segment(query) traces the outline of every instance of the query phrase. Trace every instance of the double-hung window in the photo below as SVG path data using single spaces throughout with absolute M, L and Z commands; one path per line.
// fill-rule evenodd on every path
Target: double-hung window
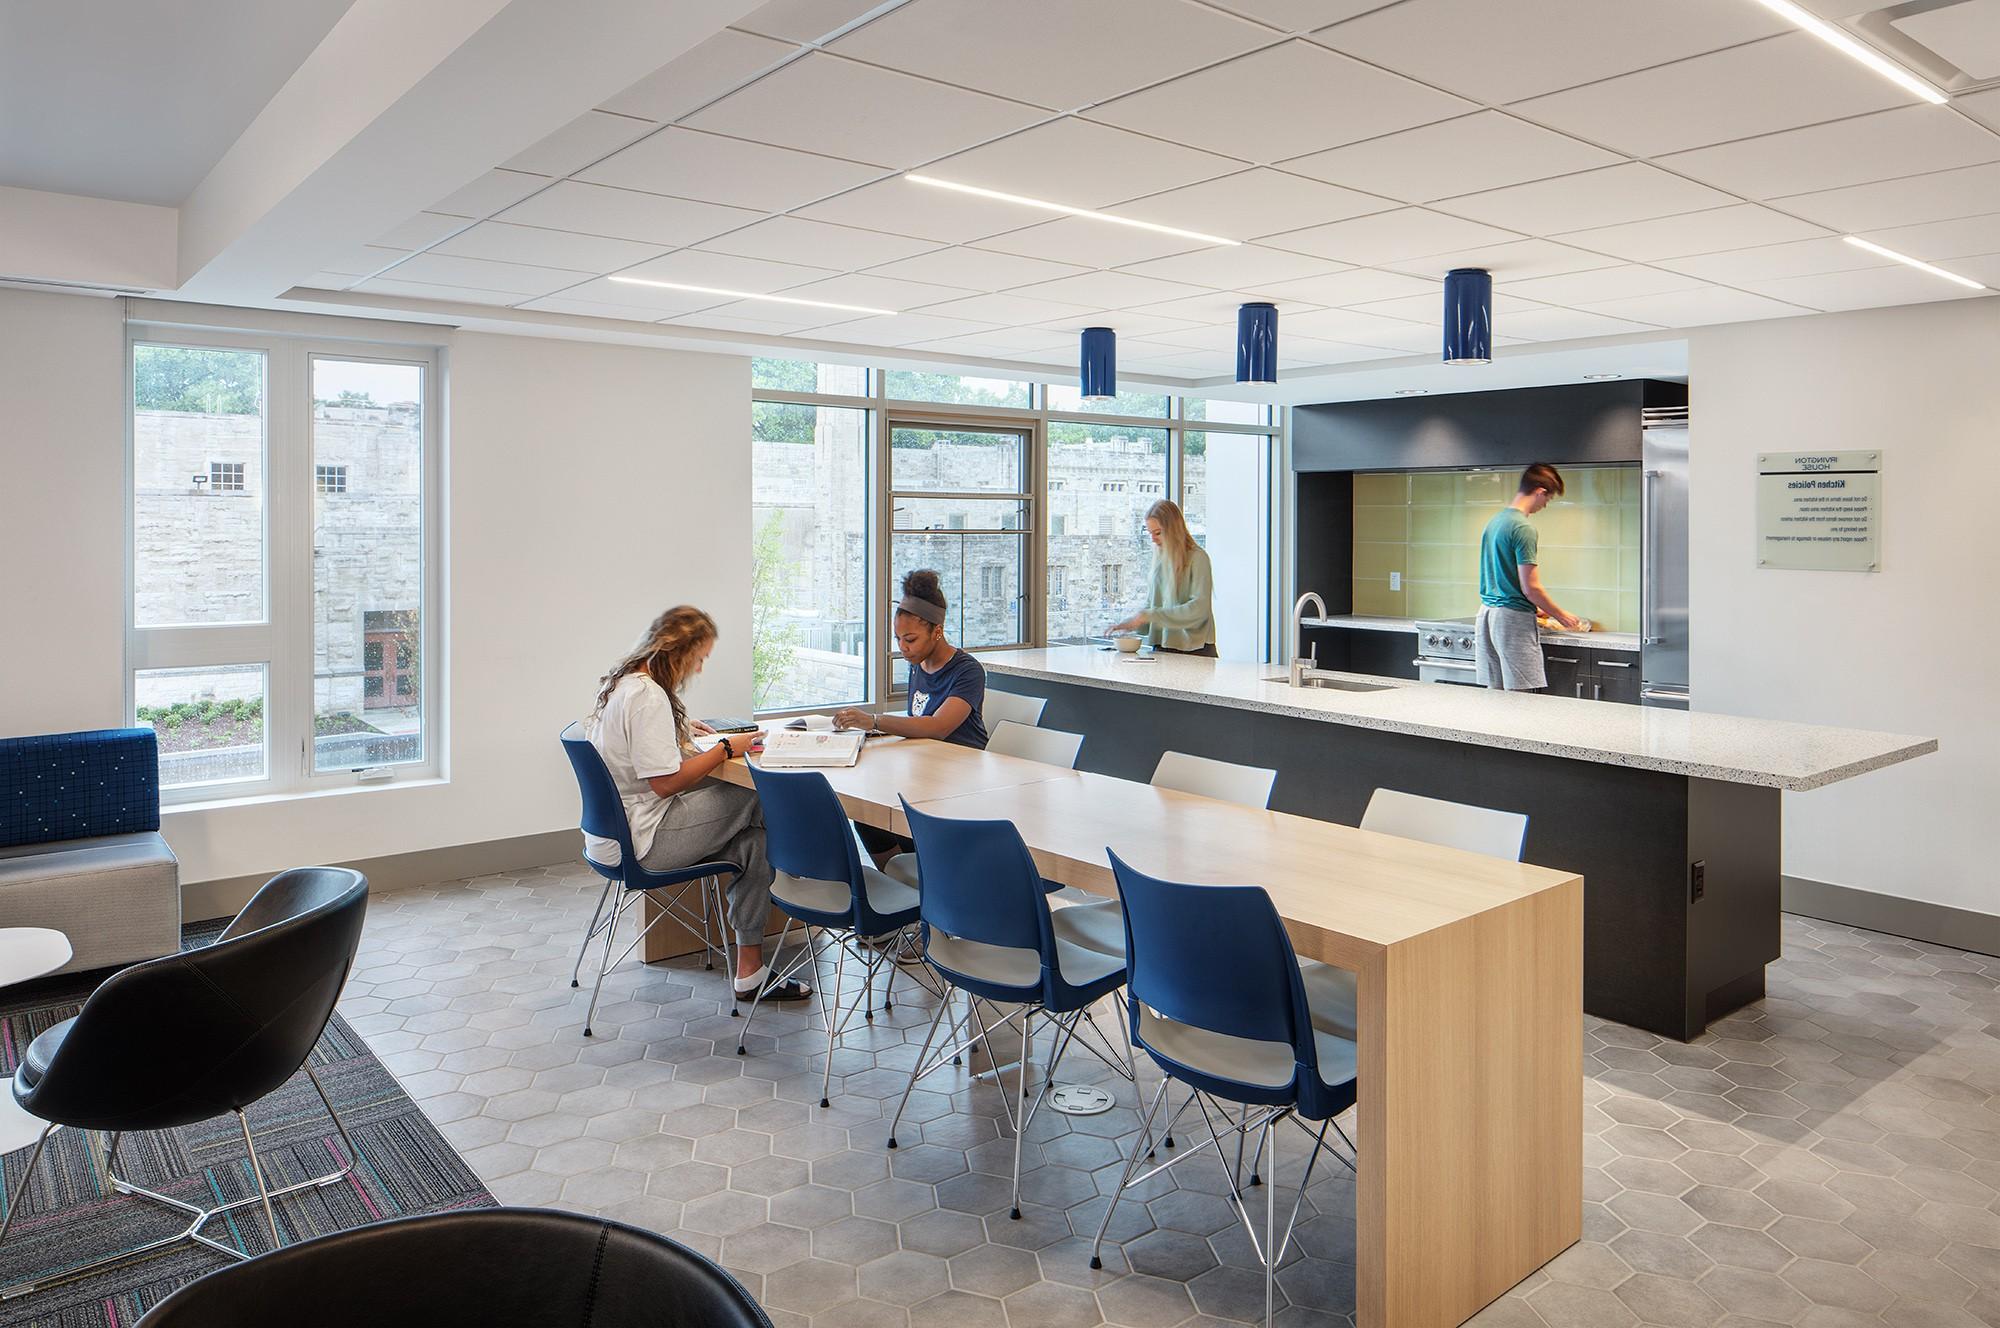
M 438 358 L 431 349 L 187 331 L 138 325 L 130 336 L 130 598 L 127 615 L 128 714 L 159 734 L 163 794 L 168 801 L 302 791 L 438 770 L 436 681 Z

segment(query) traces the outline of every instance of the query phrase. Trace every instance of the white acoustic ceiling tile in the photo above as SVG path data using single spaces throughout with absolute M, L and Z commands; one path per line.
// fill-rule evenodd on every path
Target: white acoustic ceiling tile
M 1281 168 L 1344 187 L 1409 202 L 1422 202 L 1615 164 L 1619 155 L 1490 109 L 1288 161 Z
M 1145 310 L 1119 309 L 1108 312 L 1094 311 L 1048 321 L 1035 330 L 1072 338 L 1086 326 L 1113 324 L 1121 336 L 1152 337 L 1189 330 L 1199 325 L 1191 320 L 1162 316 Z
M 827 269 L 685 249 L 650 261 L 618 275 L 628 277 L 763 294 L 836 275 Z
M 1315 40 L 1487 104 L 1500 105 L 1719 49 L 1788 29 L 1786 22 L 1749 0 L 1455 0 L 1407 0 L 1316 33 Z
M 372 274 L 407 256 L 411 249 L 374 245 L 360 245 L 327 260 L 324 265 L 326 270 L 351 276 Z
M 1268 237 L 1263 242 L 1269 246 L 1360 265 L 1369 265 L 1475 246 L 1501 243 L 1518 237 L 1500 228 L 1418 208 L 1403 208 Z
M 1280 348 L 1281 360 L 1290 360 L 1302 365 L 1328 365 L 1394 358 L 1409 353 L 1396 348 L 1355 344 L 1320 338 L 1284 335 L 1281 331 Z
M 697 313 L 674 316 L 654 321 L 661 325 L 684 327 L 704 331 L 760 337 L 780 336 L 785 337 L 797 336 L 812 329 L 816 324 L 804 321 L 773 321 L 765 319 L 745 318 L 719 315 L 713 310 L 705 310 Z
M 794 43 L 725 28 L 602 105 L 605 110 L 659 122 L 670 122 L 720 96 L 798 49 Z
M 1755 283 L 1752 289 L 1774 301 L 1780 300 L 1812 310 L 1841 311 L 1985 296 L 1992 292 L 1973 290 L 1899 263 L 1881 267 L 1796 277 L 1776 281 Z M 1965 263 L 1941 265 L 1979 281 L 1979 275 L 1965 270 Z
M 1502 321 L 1496 314 L 1496 331 L 1503 328 L 1506 335 L 1529 341 L 1554 341 L 1638 333 L 1654 330 L 1654 325 L 1589 311 L 1549 307 L 1538 307 L 1511 313 Z
M 779 215 L 707 242 L 702 248 L 720 252 L 841 269 L 870 267 L 918 255 L 937 247 L 934 242 L 789 216 Z
M 1775 200 L 1775 206 L 1836 230 L 1859 232 L 2000 212 L 2000 164 L 1988 164 L 1832 190 L 1785 197 Z
M 1953 106 L 1991 128 L 2000 129 L 2000 88 L 1953 98 Z
M 1126 272 L 1091 272 L 1022 287 L 1016 293 L 1036 298 L 1102 309 L 1125 309 L 1190 296 L 1208 298 L 1211 292 L 1195 285 Z
M 1441 323 L 1428 324 L 1345 309 L 1331 309 L 1297 315 L 1287 320 L 1280 317 L 1281 338 L 1288 322 L 1290 330 L 1308 337 L 1410 351 L 1437 349 L 1442 343 Z
M 1565 243 L 1637 262 L 1646 262 L 1731 249 L 1774 244 L 1825 236 L 1825 228 L 1755 204 L 1735 204 L 1703 211 L 1560 234 L 1556 237 Z
M 1638 157 L 1647 157 L 1809 125 L 1909 104 L 1910 95 L 1804 32 L 1793 32 L 1515 104 L 1510 110 L 1556 129 L 1583 136 Z
M 1210 309 L 1209 321 L 1188 326 L 1182 329 L 1149 334 L 1150 339 L 1160 344 L 1174 346 L 1187 350 L 1218 351 L 1224 349 L 1233 350 L 1236 343 L 1236 326 L 1233 316 L 1226 322 L 1220 321 Z M 1285 320 L 1281 310 L 1280 323 L 1280 338 L 1282 343 L 1286 336 Z
M 787 289 L 784 293 L 790 297 L 883 309 L 904 310 L 965 298 L 972 293 L 956 288 L 904 281 L 865 274 L 849 273 Z
M 486 220 L 435 246 L 431 252 L 597 273 L 608 273 L 658 255 L 664 247 L 631 241 Z
M 772 335 L 792 335 L 824 324 L 829 315 L 826 311 L 771 302 L 746 300 L 724 303 L 692 313 L 669 315 L 671 321 L 697 323 L 704 327 Z
M 320 271 L 313 274 L 298 284 L 304 288 L 318 290 L 344 290 L 361 279 L 355 274 Z
M 638 322 L 653 322 L 657 316 L 654 312 L 634 305 L 613 303 L 609 301 L 576 299 L 566 295 L 557 295 L 530 300 L 515 306 L 521 310 L 578 316 L 616 319 Z
M 675 314 L 709 308 L 731 301 L 712 294 L 617 282 L 602 276 L 562 292 L 559 299 L 634 310 L 629 316 L 652 320 Z
M 1277 306 L 1282 330 L 1287 319 L 1318 311 L 1313 305 L 1284 298 L 1261 299 L 1241 292 L 1209 292 L 1202 294 L 1144 306 L 1136 312 L 1187 321 L 1199 327 L 1228 326 L 1233 338 L 1239 306 L 1247 302 L 1269 302 Z M 1185 341 L 1183 337 L 1160 335 L 1163 340 Z
M 1067 115 L 924 166 L 922 174 L 960 183 L 1081 207 L 1094 208 L 1235 172 L 1241 164 L 1230 159 Z M 1195 222 L 1178 222 L 1185 228 L 1201 229 Z
M 1812 308 L 1759 295 L 1717 286 L 1706 286 L 1695 289 L 1606 302 L 1592 306 L 1593 311 L 1667 327 L 1690 327 L 1795 316 L 1812 312 Z
M 1340 266 L 1326 259 L 1249 245 L 1198 250 L 1138 264 L 1124 270 L 1132 273 L 1180 281 L 1221 290 L 1254 290 L 1275 283 L 1324 274 Z
M 829 48 L 838 54 L 1061 111 L 1096 103 L 1268 43 L 1272 32 L 1189 0 L 1013 0 L 921 0 L 898 7 L 833 43 Z
M 1832 236 L 1806 240 L 1663 260 L 1661 265 L 1719 284 L 1740 286 L 1795 277 L 1883 266 L 1891 261 Z
M 1242 240 L 1394 208 L 1394 201 L 1261 167 L 1213 180 L 1128 201 L 1108 209 L 1114 214 Z
M 420 249 L 425 248 L 466 227 L 467 218 L 431 212 L 420 212 L 377 238 L 373 243 L 378 246 L 399 249 Z
M 1438 322 L 1442 317 L 1442 289 L 1438 291 L 1348 306 L 1353 311 L 1421 323 Z M 1503 291 L 1495 291 L 1492 308 L 1496 325 L 1502 317 L 1546 308 Z
M 432 205 L 427 211 L 468 218 L 483 218 L 514 204 L 551 182 L 547 177 L 515 171 L 497 170 L 491 171 Z
M 1029 106 L 816 52 L 793 62 L 687 118 L 688 126 L 756 141 L 905 169 L 1021 128 L 1044 117 L 1044 113 Z
M 732 26 L 758 34 L 798 43 L 817 41 L 850 24 L 880 4 L 882 0 L 770 0 L 734 22 Z
M 1086 272 L 1077 266 L 953 245 L 872 268 L 872 274 L 983 291 L 1001 291 Z
M 1958 274 L 1983 283 L 1991 290 L 2000 291 L 2000 254 L 1963 257 L 1950 260 L 1947 268 Z
M 1023 351 L 1056 349 L 1074 347 L 1076 343 L 1074 336 L 1057 329 L 1002 327 L 966 336 L 945 338 L 927 344 L 932 349 L 1003 356 Z M 974 345 L 984 348 L 977 352 L 972 351 Z
M 696 243 L 756 221 L 761 212 L 573 180 L 559 182 L 498 215 L 497 221 L 549 228 L 665 246 Z
M 1217 6 L 1284 32 L 1301 33 L 1313 31 L 1395 2 L 1395 0 L 1210 0 Z
M 1305 41 L 1290 41 L 1096 107 L 1088 117 L 1258 163 L 1280 161 L 1473 110 L 1466 102 L 1392 73 L 1341 56 Z
M 628 116 L 592 110 L 502 164 L 505 169 L 556 177 L 567 176 L 631 143 L 657 127 L 653 122 Z
M 992 325 L 961 319 L 921 314 L 899 314 L 891 316 L 867 317 L 826 325 L 814 332 L 819 339 L 874 345 L 903 346 L 955 336 L 969 336 L 988 331 Z
M 1636 265 L 1619 265 L 1575 273 L 1535 278 L 1508 283 L 1509 292 L 1542 303 L 1567 306 L 1600 304 L 1608 301 L 1632 299 L 1699 288 L 1706 284 L 1700 280 L 1677 273 Z
M 1967 256 L 1985 255 L 2000 252 L 2000 212 L 1908 227 L 1866 231 L 1861 237 L 1908 255 L 1935 263 Z
M 798 210 L 798 216 L 958 245 L 1021 227 L 1049 213 L 917 184 L 898 176 L 866 185 Z
M 1066 317 L 1087 317 L 1096 312 L 1068 304 L 1025 297 L 1017 294 L 990 293 L 977 295 L 925 305 L 923 313 L 964 318 L 1012 327 L 1035 324 Z
M 383 277 L 362 282 L 349 288 L 367 294 L 388 295 L 455 303 L 508 306 L 525 298 L 519 293 L 419 282 Z
M 582 173 L 583 181 L 765 211 L 784 211 L 880 177 L 880 169 L 860 163 L 673 127 L 647 138 Z
M 1438 281 L 1453 267 L 1482 268 L 1492 273 L 1497 282 L 1518 281 L 1618 265 L 1616 259 L 1543 239 L 1524 239 L 1481 245 L 1462 246 L 1435 254 L 1391 261 L 1387 266 L 1401 272 Z
M 1066 217 L 976 241 L 976 247 L 1093 267 L 1118 267 L 1204 246 L 1199 241 L 1076 217 Z
M 1917 105 L 1666 156 L 1660 164 L 1750 198 L 1767 199 L 1891 179 L 2000 160 L 2000 137 L 1943 106 Z
M 525 296 L 549 294 L 587 279 L 592 274 L 580 271 L 449 256 L 433 253 L 418 253 L 401 262 L 387 274 L 397 280 L 498 291 L 510 291 Z
M 1326 307 L 1346 307 L 1365 302 L 1405 295 L 1440 292 L 1440 282 L 1409 275 L 1366 268 L 1354 268 L 1329 275 L 1273 284 L 1267 288 L 1278 297 Z
M 1442 200 L 1434 205 L 1440 210 L 1530 234 L 1547 235 L 1575 229 L 1618 224 L 1724 206 L 1736 201 L 1727 194 L 1638 161 Z

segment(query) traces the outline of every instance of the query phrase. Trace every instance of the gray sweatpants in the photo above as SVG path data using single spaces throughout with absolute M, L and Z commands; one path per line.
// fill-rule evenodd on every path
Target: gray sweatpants
M 1477 617 L 1475 633 L 1476 680 L 1481 686 L 1517 691 L 1538 691 L 1547 685 L 1536 616 L 1534 612 L 1481 606 Z
M 760 945 L 768 917 L 773 871 L 768 861 L 760 801 L 753 790 L 709 779 L 675 797 L 641 861 L 646 868 L 660 872 L 714 860 L 730 860 L 744 869 L 727 890 L 729 922 L 739 945 Z

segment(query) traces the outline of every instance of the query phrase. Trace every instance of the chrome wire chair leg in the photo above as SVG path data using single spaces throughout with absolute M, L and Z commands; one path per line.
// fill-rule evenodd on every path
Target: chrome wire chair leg
M 1131 1184 L 1132 1175 L 1139 1163 L 1144 1142 L 1149 1137 L 1153 1123 L 1173 1081 L 1163 1077 L 1144 1119 L 1141 1135 L 1136 1140 L 1093 1240 L 1090 1267 L 1094 1270 L 1102 1270 L 1101 1248 L 1122 1192 Z
M 1032 1010 L 1024 1008 L 1021 1015 L 1021 1047 L 1020 1062 L 1017 1071 L 1017 1104 L 1015 1116 L 1015 1143 L 1013 1156 L 1012 1197 L 1011 1220 L 1021 1219 L 1020 1200 L 1020 1168 L 1023 1137 L 1028 1124 L 1027 1101 L 1027 1087 L 1031 1044 Z
M 112 1131 L 108 1136 L 104 1167 L 107 1178 L 111 1177 L 115 1171 L 116 1158 L 119 1146 L 122 1140 L 122 1131 Z M 345 1133 L 343 1128 L 343 1138 Z
M 1275 1306 L 1275 1277 L 1281 1253 L 1277 1237 L 1276 1216 L 1276 1157 L 1272 1132 L 1276 1122 L 1276 1117 L 1269 1117 L 1264 1124 L 1258 1147 L 1259 1156 L 1263 1153 L 1266 1144 L 1273 1144 L 1271 1161 L 1272 1183 L 1265 1186 L 1266 1192 L 1265 1287 L 1266 1301 L 1265 1328 L 1272 1328 Z
M 787 915 L 770 959 L 764 965 L 771 975 L 753 992 L 750 1013 L 739 1033 L 737 1055 L 746 1055 L 746 1039 L 765 990 L 787 981 L 808 962 L 812 962 L 814 983 L 820 980 L 817 953 L 813 950 L 812 929 L 808 926 L 803 928 L 803 951 L 782 971 L 779 966 L 783 959 L 783 952 L 793 919 Z M 730 974 L 729 985 L 732 996 L 732 1018 L 739 1014 L 737 1007 L 741 995 L 736 988 L 735 968 L 740 964 L 740 944 L 737 961 L 732 962 L 725 951 L 725 967 Z
M 235 1113 L 238 1117 L 240 1129 L 247 1149 L 251 1169 L 270 1231 L 274 1250 L 282 1247 L 282 1239 L 279 1234 L 269 1193 L 260 1159 L 255 1148 L 245 1113 L 239 1108 Z
M 0 1242 L 3 1242 L 17 1213 L 29 1197 L 34 1173 L 49 1136 L 57 1126 L 53 1123 L 48 1123 L 39 1135 L 23 1176 L 19 1194 L 9 1195 L 4 1217 L 0 1217 Z
M 584 938 L 580 944 L 577 959 L 573 967 L 571 986 L 574 989 L 580 987 L 580 969 L 592 941 L 598 935 L 598 923 L 615 882 L 606 878 Z
M 604 950 L 582 1033 L 587 1038 L 593 1035 L 592 1024 L 601 993 L 603 982 L 612 965 L 611 955 L 618 923 L 621 919 L 631 897 L 629 893 L 618 901 L 604 929 Z
M 938 1007 L 911 1071 L 910 1076 L 891 1122 L 886 1146 L 892 1150 L 898 1147 L 896 1130 L 917 1081 L 924 1072 L 924 1064 L 939 1027 L 951 1005 L 950 1001 L 940 1001 Z
M 827 1109 L 830 1105 L 830 1083 L 831 1063 L 841 1026 L 845 1021 L 837 1017 L 839 1012 L 840 990 L 844 981 L 844 967 L 847 950 L 845 945 L 841 945 L 836 959 L 835 976 L 831 996 L 822 1002 L 827 1024 L 827 1044 L 826 1061 L 823 1071 L 822 1095 L 819 1106 Z

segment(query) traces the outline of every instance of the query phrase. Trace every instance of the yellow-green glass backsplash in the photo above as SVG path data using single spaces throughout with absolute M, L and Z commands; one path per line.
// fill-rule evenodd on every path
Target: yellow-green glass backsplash
M 1514 494 L 1520 471 L 1357 473 L 1354 477 L 1353 610 L 1356 614 L 1420 618 L 1464 617 L 1478 611 L 1478 544 L 1485 524 Z M 1636 465 L 1562 467 L 1567 492 L 1533 519 L 1539 533 L 1541 580 L 1560 605 L 1610 631 L 1637 632 L 1639 622 L 1641 475 Z M 1391 574 L 1400 574 L 1400 588 L 1391 589 Z

